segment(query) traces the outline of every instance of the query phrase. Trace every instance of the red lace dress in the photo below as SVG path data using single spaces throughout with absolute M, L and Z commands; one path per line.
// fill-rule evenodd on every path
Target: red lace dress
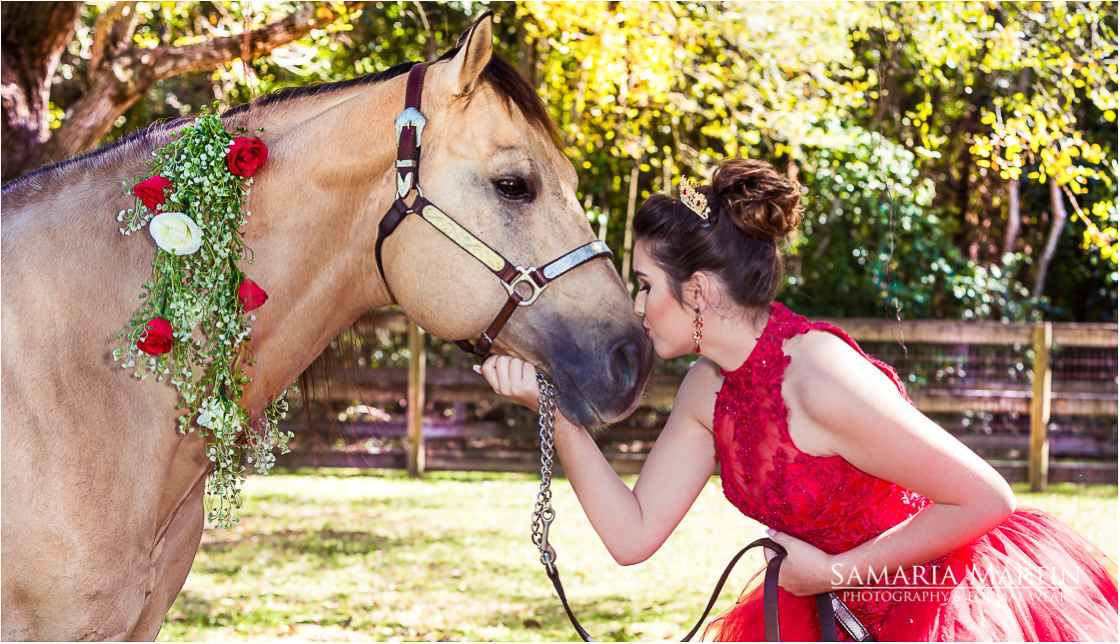
M 1106 559 L 1080 535 L 1050 515 L 1033 509 L 1020 509 L 989 533 L 925 566 L 902 575 L 866 580 L 859 590 L 841 591 L 841 598 L 879 640 L 900 641 L 1117 640 L 1117 585 Z M 778 531 L 790 534 L 831 554 L 846 551 L 883 532 L 932 504 L 920 495 L 860 471 L 840 457 L 816 457 L 797 450 L 788 434 L 786 407 L 781 394 L 784 371 L 790 360 L 783 350 L 785 340 L 811 330 L 825 330 L 845 340 L 893 380 L 905 398 L 905 388 L 893 369 L 866 354 L 841 330 L 824 323 L 812 323 L 775 302 L 769 320 L 752 353 L 738 370 L 727 372 L 716 402 L 714 423 L 723 487 L 727 498 L 746 515 Z M 706 637 L 729 641 L 763 640 L 762 589 L 757 577 L 734 606 L 708 626 Z M 820 640 L 814 598 L 797 597 L 782 590 L 779 597 L 781 635 L 786 640 Z

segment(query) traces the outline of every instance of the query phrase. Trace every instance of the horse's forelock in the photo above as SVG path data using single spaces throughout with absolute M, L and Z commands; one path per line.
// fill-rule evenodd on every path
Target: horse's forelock
M 494 54 L 482 73 L 482 78 L 490 83 L 499 93 L 513 103 L 532 125 L 547 133 L 557 148 L 563 148 L 562 138 L 558 129 L 549 114 L 547 108 L 536 91 L 522 75 L 506 60 Z

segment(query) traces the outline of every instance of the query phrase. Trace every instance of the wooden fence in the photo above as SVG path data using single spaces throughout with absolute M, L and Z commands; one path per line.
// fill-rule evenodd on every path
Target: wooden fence
M 1033 490 L 1043 490 L 1052 476 L 1049 429 L 1052 417 L 1095 418 L 1114 428 L 1117 417 L 1117 324 L 1016 323 L 834 319 L 828 321 L 842 328 L 864 346 L 908 347 L 926 344 L 945 355 L 966 354 L 978 346 L 1005 348 L 1022 373 L 1012 382 L 997 383 L 969 378 L 936 378 L 911 387 L 910 394 L 917 408 L 928 414 L 997 414 L 1030 416 L 1029 454 L 1026 460 L 989 459 L 1011 480 L 1027 478 Z M 356 441 L 404 439 L 406 449 L 371 452 L 358 449 L 301 451 L 281 458 L 280 464 L 406 468 L 415 476 L 429 469 L 534 471 L 540 461 L 530 442 L 536 431 L 529 421 L 513 427 L 498 421 L 479 422 L 468 418 L 444 419 L 424 418 L 425 400 L 442 405 L 503 405 L 482 379 L 467 368 L 426 368 L 423 333 L 397 313 L 379 313 L 375 325 L 401 334 L 407 327 L 410 366 L 338 370 L 329 374 L 329 401 L 338 404 L 390 405 L 404 403 L 407 419 L 354 420 L 341 427 L 325 418 L 311 418 L 311 430 L 323 430 L 334 424 L 334 432 Z M 1058 479 L 1092 482 L 1116 482 L 1115 438 L 1062 436 L 1062 452 L 1091 457 L 1060 465 Z M 1102 357 L 1091 379 L 1074 379 L 1055 389 L 1051 355 L 1068 347 L 1087 348 Z M 615 446 L 605 452 L 620 472 L 636 472 L 657 429 L 640 435 L 651 439 Z M 681 377 L 655 374 L 647 386 L 641 408 L 663 409 L 670 408 Z M 492 443 L 485 451 L 459 447 L 430 449 L 425 442 L 467 437 Z M 970 433 L 960 438 L 982 455 L 1002 438 Z M 289 421 L 287 427 L 299 433 L 307 428 L 306 420 Z

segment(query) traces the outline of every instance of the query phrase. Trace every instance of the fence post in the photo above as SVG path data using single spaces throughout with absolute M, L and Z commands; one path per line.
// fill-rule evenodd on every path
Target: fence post
M 1052 376 L 1050 365 L 1050 352 L 1053 334 L 1052 323 L 1047 322 L 1035 325 L 1033 332 L 1034 359 L 1033 364 L 1033 393 L 1031 401 L 1031 420 L 1029 474 L 1030 490 L 1034 492 L 1044 491 L 1047 485 L 1049 452 L 1049 445 L 1047 437 L 1047 427 L 1050 421 Z
M 421 477 L 425 470 L 425 449 L 422 431 L 423 414 L 425 403 L 425 385 L 426 355 L 423 331 L 413 322 L 408 321 L 408 336 L 409 356 L 407 424 L 408 439 L 407 472 L 410 477 Z

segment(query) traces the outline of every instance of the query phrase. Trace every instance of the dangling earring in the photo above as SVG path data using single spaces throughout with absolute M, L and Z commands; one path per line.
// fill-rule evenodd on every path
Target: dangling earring
M 695 345 L 695 353 L 700 354 L 701 352 L 701 341 L 703 337 L 702 331 L 703 325 L 703 320 L 698 305 L 695 309 L 695 317 L 693 323 L 694 330 L 693 333 L 693 338 Z

